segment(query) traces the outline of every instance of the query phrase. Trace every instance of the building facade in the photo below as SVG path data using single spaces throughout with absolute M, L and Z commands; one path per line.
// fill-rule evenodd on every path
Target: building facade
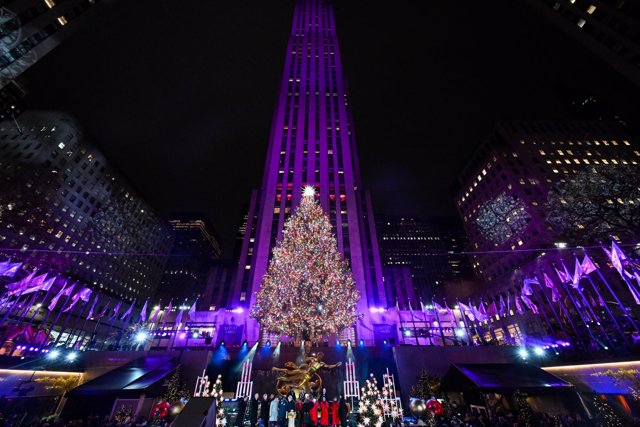
M 139 302 L 155 295 L 172 239 L 169 227 L 116 171 L 96 148 L 86 141 L 79 126 L 71 117 L 59 112 L 28 111 L 21 116 L 18 122 L 8 120 L 0 123 L 0 167 L 2 171 L 0 182 L 0 245 L 6 249 L 0 252 L 6 258 L 18 259 L 30 266 L 60 274 L 85 283 L 96 291 L 127 301 L 135 299 Z
M 410 268 L 416 295 L 430 302 L 432 295 L 443 292 L 443 287 L 455 284 L 470 279 L 473 275 L 468 257 L 463 254 L 467 245 L 467 236 L 456 218 L 421 218 L 406 216 L 378 215 L 376 221 L 382 262 L 385 267 L 406 266 Z
M 204 297 L 208 274 L 214 260 L 218 259 L 221 254 L 221 249 L 219 239 L 209 220 L 203 213 L 171 213 L 168 220 L 173 232 L 173 244 L 170 255 L 167 260 L 156 298 L 168 303 L 172 299 L 177 302 L 187 299 L 191 301 Z
M 558 183 L 564 183 L 581 171 L 599 165 L 610 167 L 625 166 L 635 167 L 640 161 L 638 146 L 618 123 L 594 121 L 548 122 L 513 122 L 500 122 L 491 134 L 477 149 L 458 177 L 455 202 L 466 233 L 469 239 L 469 250 L 479 252 L 472 257 L 472 265 L 476 274 L 490 283 L 511 272 L 537 255 L 526 250 L 564 244 L 559 235 L 547 221 L 547 211 L 545 206 L 550 189 Z M 491 251 L 500 253 L 482 253 Z
M 95 6 L 100 4 L 101 0 L 9 0 L 0 7 L 0 89 L 2 89 L 53 49 L 72 32 L 74 28 L 87 16 L 93 13 Z
M 640 3 L 633 1 L 615 0 L 611 1 L 599 0 L 528 0 L 529 4 L 547 18 L 586 47 L 603 61 L 611 66 L 637 86 L 640 86 L 640 37 L 638 31 L 640 27 Z
M 319 202 L 334 226 L 339 249 L 350 264 L 356 285 L 362 296 L 358 309 L 364 316 L 356 326 L 356 334 L 365 340 L 372 329 L 368 306 L 387 306 L 371 202 L 361 183 L 354 130 L 345 78 L 343 73 L 332 5 L 325 1 L 296 1 L 292 29 L 286 50 L 285 63 L 272 125 L 262 186 L 252 193 L 233 299 L 239 307 L 250 307 L 267 268 L 272 248 L 281 239 L 284 222 L 299 203 L 303 186 L 314 186 Z M 259 332 L 256 324 L 247 328 L 249 339 L 257 339 Z

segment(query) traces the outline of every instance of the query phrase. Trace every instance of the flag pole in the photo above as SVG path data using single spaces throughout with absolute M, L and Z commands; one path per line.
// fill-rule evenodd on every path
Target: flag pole
M 82 306 L 79 314 L 75 319 L 67 338 L 65 341 L 64 346 L 67 347 L 68 340 L 69 341 L 71 341 L 72 334 L 76 332 L 76 327 L 80 319 L 83 315 L 85 309 L 88 302 L 83 300 L 83 304 Z M 77 338 L 76 338 L 72 344 L 74 344 L 77 340 Z M 85 325 L 86 323 L 86 318 L 85 320 Z M 89 301 L 90 303 L 90 298 Z
M 536 302 L 538 303 L 539 309 L 543 312 L 543 316 L 548 327 L 551 335 L 555 338 L 556 334 L 555 330 L 552 325 L 550 321 L 547 313 L 545 309 L 544 310 L 544 305 L 541 301 L 540 297 L 534 292 L 533 291 L 533 287 L 531 290 Z M 537 316 L 533 316 L 536 317 L 537 319 Z
M 443 346 L 444 348 L 446 345 L 446 343 L 444 334 L 439 316 L 438 309 L 436 308 L 432 296 L 432 306 L 436 316 L 436 321 L 437 321 Z M 422 313 L 425 314 L 425 319 L 426 317 L 426 313 Z M 455 324 L 455 319 L 454 322 Z
M 543 285 L 542 286 L 543 281 L 541 281 L 538 274 L 534 273 L 534 274 L 538 281 L 538 285 L 540 286 L 541 292 L 545 298 L 547 304 L 551 309 L 554 316 L 559 325 L 566 340 L 570 340 L 569 336 L 565 329 L 563 324 L 560 319 L 552 303 L 549 298 L 546 294 Z M 544 280 L 544 274 L 542 279 Z
M 134 298 L 128 311 L 126 314 L 120 335 L 116 344 L 116 350 L 119 350 L 120 343 L 122 339 L 126 332 L 133 309 L 135 305 L 136 299 L 137 298 Z
M 67 316 L 55 341 L 53 345 L 55 347 L 61 339 L 62 335 L 66 329 L 66 327 L 75 308 L 76 307 L 71 307 Z M 56 319 L 56 324 L 58 319 L 64 310 L 73 292 L 74 288 L 68 295 L 62 308 L 58 314 L 58 316 Z
M 559 290 L 558 291 L 559 298 L 558 301 L 560 303 L 560 307 L 566 319 L 574 332 L 576 341 L 580 343 L 580 346 L 584 349 L 586 349 L 586 346 L 581 336 L 578 332 L 571 315 L 563 300 L 562 296 Z M 540 268 L 543 274 L 543 278 L 546 273 L 544 269 Z M 561 284 L 562 289 L 562 280 L 560 280 Z M 555 264 L 553 267 L 555 268 Z
M 76 339 L 75 339 L 70 348 L 76 347 L 75 346 L 81 338 L 83 342 L 86 335 L 86 325 L 89 319 L 88 315 L 84 320 L 81 328 L 80 329 L 81 331 Z M 97 299 L 99 299 L 97 295 L 93 297 Z
M 472 337 L 470 328 L 468 325 L 467 320 L 465 316 L 464 310 L 460 308 L 459 302 L 456 298 L 456 305 L 458 305 L 463 323 L 464 323 L 466 331 L 467 331 L 467 346 L 471 346 Z

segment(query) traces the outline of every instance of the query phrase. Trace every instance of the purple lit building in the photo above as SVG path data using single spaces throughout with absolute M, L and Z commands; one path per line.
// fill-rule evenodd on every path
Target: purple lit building
M 239 307 L 250 307 L 267 267 L 273 246 L 281 239 L 284 222 L 299 203 L 303 186 L 314 185 L 321 206 L 330 217 L 340 249 L 350 264 L 357 287 L 362 296 L 357 310 L 366 314 L 354 329 L 343 332 L 345 337 L 372 340 L 372 321 L 369 315 L 369 306 L 386 307 L 393 304 L 386 299 L 370 197 L 361 184 L 354 129 L 346 84 L 343 74 L 332 6 L 326 1 L 296 1 L 291 32 L 286 50 L 285 61 L 271 132 L 262 186 L 252 193 L 243 244 L 240 253 L 238 272 L 232 302 Z M 259 328 L 252 319 L 247 318 L 246 337 L 250 340 L 259 339 Z

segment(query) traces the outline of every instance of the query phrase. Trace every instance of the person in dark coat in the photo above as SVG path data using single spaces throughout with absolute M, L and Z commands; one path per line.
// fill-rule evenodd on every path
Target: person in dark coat
M 287 411 L 288 403 L 284 396 L 280 396 L 278 404 L 278 423 L 280 427 L 286 427 L 287 423 Z M 293 405 L 292 407 L 292 411 L 294 409 Z
M 246 411 L 246 407 L 247 405 L 246 401 L 244 397 L 240 397 L 237 402 L 238 414 L 235 422 L 235 426 L 238 427 L 242 427 Z
M 311 414 L 311 412 L 314 407 L 314 402 L 312 402 L 310 397 L 308 394 L 303 404 L 302 405 L 302 422 L 304 427 L 312 427 Z
M 268 427 L 269 415 L 269 411 L 270 401 L 267 394 L 265 393 L 260 401 L 260 414 L 261 424 L 266 427 Z
M 249 418 L 251 427 L 257 427 L 258 415 L 259 406 L 260 402 L 260 398 L 259 393 L 255 393 L 254 397 L 250 400 L 249 405 Z
M 340 421 L 342 427 L 347 427 L 347 404 L 344 398 L 341 395 L 338 404 L 338 414 Z

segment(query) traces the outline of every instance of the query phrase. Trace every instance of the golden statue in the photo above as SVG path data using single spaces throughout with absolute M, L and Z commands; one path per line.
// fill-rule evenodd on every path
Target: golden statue
M 276 391 L 282 395 L 288 395 L 292 390 L 300 393 L 309 393 L 314 389 L 319 390 L 322 386 L 322 380 L 317 371 L 323 369 L 332 369 L 341 366 L 341 361 L 333 365 L 328 365 L 322 360 L 324 355 L 321 351 L 316 354 L 306 357 L 302 364 L 297 365 L 293 362 L 286 362 L 283 368 L 273 367 L 272 371 L 282 372 L 284 374 L 277 378 Z

